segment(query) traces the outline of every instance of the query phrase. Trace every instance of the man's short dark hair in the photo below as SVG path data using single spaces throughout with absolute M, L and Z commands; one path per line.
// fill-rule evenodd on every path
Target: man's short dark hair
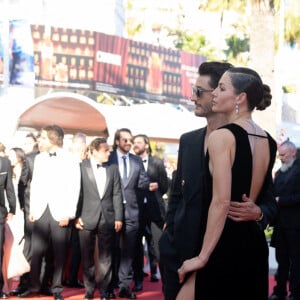
M 210 77 L 209 83 L 211 87 L 215 89 L 218 85 L 218 83 L 222 75 L 229 69 L 233 67 L 233 65 L 229 63 L 225 62 L 217 62 L 214 61 L 210 62 L 202 62 L 198 69 L 198 74 L 201 76 L 206 75 Z

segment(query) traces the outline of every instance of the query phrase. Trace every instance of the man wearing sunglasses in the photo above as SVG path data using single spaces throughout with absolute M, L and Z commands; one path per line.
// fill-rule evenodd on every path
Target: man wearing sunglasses
M 165 300 L 175 300 L 177 294 L 181 287 L 178 276 L 178 269 L 184 260 L 198 255 L 201 248 L 202 242 L 206 227 L 206 222 L 205 218 L 201 218 L 202 211 L 205 211 L 205 204 L 202 200 L 202 195 L 205 194 L 204 177 L 205 154 L 207 150 L 207 140 L 209 135 L 212 131 L 227 123 L 222 115 L 212 112 L 212 96 L 211 92 L 217 87 L 219 80 L 224 72 L 233 66 L 229 63 L 213 62 L 204 62 L 199 66 L 198 73 L 199 75 L 194 86 L 192 88 L 192 95 L 191 100 L 195 105 L 195 115 L 201 117 L 205 117 L 207 121 L 207 126 L 184 134 L 180 137 L 177 171 L 173 181 L 170 195 L 166 220 L 166 226 L 159 243 L 160 249 L 160 262 Z M 273 183 L 270 181 L 270 187 L 266 195 L 260 195 L 255 204 L 251 199 L 244 197 L 244 202 L 232 202 L 229 210 L 228 217 L 235 221 L 242 221 L 257 220 L 261 225 L 262 229 L 272 220 L 277 212 L 277 205 L 273 193 Z
M 109 163 L 118 165 L 121 178 L 121 184 L 123 197 L 124 215 L 124 221 L 122 230 L 117 238 L 119 238 L 120 243 L 115 249 L 115 261 L 120 260 L 118 272 L 116 275 L 116 270 L 108 292 L 108 298 L 114 298 L 113 287 L 118 276 L 119 298 L 136 299 L 136 294 L 130 291 L 130 287 L 133 277 L 133 270 L 132 265 L 135 255 L 137 236 L 139 225 L 139 208 L 138 204 L 144 194 L 143 192 L 148 190 L 150 182 L 144 167 L 142 160 L 139 156 L 130 153 L 133 137 L 131 131 L 127 128 L 122 128 L 116 131 L 114 138 L 113 150 L 109 158 Z M 120 257 L 118 259 L 118 248 L 120 244 Z

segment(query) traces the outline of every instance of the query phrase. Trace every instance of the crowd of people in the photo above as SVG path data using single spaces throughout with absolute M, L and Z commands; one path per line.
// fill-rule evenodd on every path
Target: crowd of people
M 87 136 L 80 132 L 74 135 L 69 149 L 63 148 L 64 130 L 56 125 L 49 125 L 42 128 L 37 137 L 31 133 L 26 136 L 24 148 L 11 148 L 6 155 L 4 144 L 2 168 L 9 169 L 3 190 L 3 196 L 9 204 L 9 213 L 5 215 L 12 231 L 19 254 L 14 260 L 16 264 L 22 262 L 23 269 L 16 273 L 3 273 L 4 284 L 2 288 L 1 298 L 7 298 L 11 295 L 21 298 L 31 298 L 41 295 L 53 296 L 57 300 L 63 299 L 63 286 L 85 288 L 85 299 L 93 299 L 97 289 L 102 300 L 116 298 L 115 289 L 119 289 L 119 298 L 136 299 L 135 292 L 143 290 L 144 270 L 144 253 L 143 236 L 147 237 L 148 249 L 151 265 L 150 282 L 159 282 L 156 253 L 158 236 L 152 237 L 151 222 L 155 223 L 160 233 L 163 227 L 166 210 L 163 195 L 167 193 L 169 182 L 163 159 L 151 156 L 150 138 L 142 134 L 134 137 L 128 128 L 117 129 L 112 150 L 105 137 L 97 137 L 87 144 Z M 11 280 L 20 275 L 18 287 L 12 290 Z M 4 261 L 12 265 L 11 258 L 4 255 Z M 4 246 L 4 253 L 8 253 L 13 246 Z M 18 225 L 12 226 L 12 220 L 18 220 Z M 134 289 L 129 288 L 134 277 Z M 31 141 L 33 148 L 27 149 Z M 7 208 L 4 200 L 3 209 Z
M 289 140 L 278 146 L 274 139 L 252 119 L 252 110 L 263 110 L 270 106 L 272 97 L 270 87 L 263 83 L 258 73 L 250 68 L 235 67 L 225 62 L 203 62 L 198 68 L 198 77 L 192 89 L 191 101 L 195 103 L 195 116 L 207 118 L 207 126 L 184 134 L 180 137 L 177 168 L 169 180 L 163 160 L 152 155 L 149 137 L 144 134 L 133 135 L 127 127 L 116 130 L 112 148 L 104 137 L 96 137 L 88 145 L 85 133 L 74 134 L 70 150 L 63 148 L 64 133 L 61 127 L 53 125 L 43 127 L 37 137 L 29 133 L 27 143 L 31 148 L 11 148 L 7 158 L 4 145 L 0 144 L 0 189 L 0 248 L 3 255 L 0 282 L 1 298 L 8 298 L 9 294 L 24 298 L 33 297 L 40 294 L 53 295 L 55 300 L 63 300 L 63 285 L 85 288 L 84 300 L 93 299 L 97 289 L 102 300 L 116 298 L 117 289 L 119 298 L 137 299 L 136 292 L 143 290 L 144 270 L 144 239 L 148 250 L 151 282 L 159 281 L 158 268 L 161 276 L 164 300 L 215 300 L 219 299 L 244 300 L 287 300 L 300 300 L 299 229 L 300 189 L 300 164 L 296 157 L 297 147 Z M 275 226 L 271 244 L 275 248 L 278 267 L 273 294 L 269 296 L 268 246 L 264 232 L 267 225 Z M 12 266 L 19 261 L 22 269 L 12 276 L 7 272 L 11 257 L 6 256 L 7 249 L 18 248 L 21 241 L 24 246 L 15 258 Z M 11 233 L 20 243 L 5 245 L 7 232 L 4 225 L 8 223 Z M 282 165 L 273 178 L 273 169 L 277 151 Z M 12 291 L 10 279 L 21 275 L 18 287 Z M 78 279 L 81 265 L 83 285 Z M 168 193 L 167 208 L 163 198 Z M 21 223 L 25 232 L 18 232 Z

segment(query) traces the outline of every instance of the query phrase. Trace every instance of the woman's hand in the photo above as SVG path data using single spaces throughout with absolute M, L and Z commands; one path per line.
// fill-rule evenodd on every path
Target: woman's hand
M 184 279 L 186 274 L 192 271 L 194 271 L 203 268 L 206 264 L 207 260 L 204 260 L 201 256 L 197 256 L 193 258 L 188 260 L 185 260 L 182 265 L 178 270 L 179 280 L 180 283 L 183 283 Z

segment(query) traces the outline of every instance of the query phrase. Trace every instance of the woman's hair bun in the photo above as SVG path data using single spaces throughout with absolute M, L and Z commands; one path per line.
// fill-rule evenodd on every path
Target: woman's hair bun
M 263 97 L 261 101 L 257 104 L 256 109 L 259 110 L 265 110 L 267 107 L 271 105 L 271 98 L 272 100 L 271 90 L 269 86 L 265 84 L 263 84 Z

